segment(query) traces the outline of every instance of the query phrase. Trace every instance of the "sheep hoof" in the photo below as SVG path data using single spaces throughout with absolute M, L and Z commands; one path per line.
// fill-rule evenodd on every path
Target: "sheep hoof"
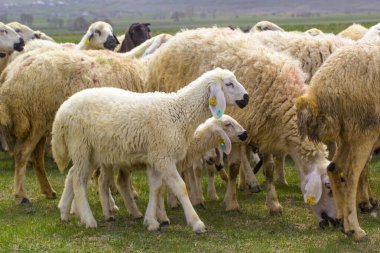
M 286 181 L 281 180 L 277 180 L 276 182 L 275 180 L 275 184 L 280 187 L 287 187 L 288 185 L 287 181 L 285 180 Z
M 279 205 L 275 207 L 270 209 L 270 214 L 274 216 L 278 216 L 282 215 L 282 212 L 283 210 L 281 205 Z
M 170 222 L 169 224 L 169 221 L 162 221 L 160 224 L 160 229 L 161 227 L 165 227 L 169 226 Z
M 364 242 L 369 240 L 369 238 L 364 231 L 360 229 L 359 231 L 351 230 L 344 233 L 350 237 L 352 237 L 353 240 L 357 242 Z
M 193 231 L 197 234 L 201 234 L 207 232 L 207 230 L 203 222 L 199 220 L 193 227 Z
M 369 203 L 365 201 L 364 201 L 360 203 L 359 202 L 359 207 L 362 213 L 370 213 L 374 211 L 377 207 L 377 201 L 369 201 L 372 203 Z
M 56 199 L 57 197 L 57 193 L 53 191 L 53 192 L 50 193 L 52 194 L 47 194 L 46 197 L 48 199 Z
M 20 203 L 21 204 L 25 206 L 31 206 L 31 202 L 30 201 L 27 197 L 23 197 Z
M 219 199 L 218 195 L 214 194 L 208 194 L 208 198 L 212 201 L 218 201 Z
M 111 212 L 118 212 L 119 210 L 118 206 L 117 205 L 114 205 L 113 207 L 112 205 Z
M 94 218 L 88 218 L 88 219 L 82 222 L 83 223 L 86 225 L 86 228 L 97 228 L 97 223 Z
M 158 231 L 160 228 L 160 224 L 156 221 L 152 222 L 150 223 L 152 224 L 148 224 L 147 227 L 148 231 Z
M 142 213 L 140 212 L 135 213 L 130 215 L 135 219 L 139 219 L 143 217 Z
M 323 229 L 324 229 L 328 227 L 329 227 L 329 221 L 324 219 L 319 222 L 319 227 Z
M 105 219 L 107 220 L 105 221 L 110 222 L 114 222 L 116 220 L 114 216 L 111 216 Z
M 249 184 L 249 189 L 250 193 L 259 193 L 261 190 L 260 186 L 256 184 L 252 185 L 254 186 L 250 185 Z

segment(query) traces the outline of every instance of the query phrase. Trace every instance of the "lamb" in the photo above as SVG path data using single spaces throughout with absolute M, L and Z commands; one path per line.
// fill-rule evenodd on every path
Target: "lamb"
M 362 241 L 368 238 L 365 232 L 359 225 L 357 217 L 356 198 L 359 179 L 366 164 L 379 140 L 380 129 L 379 118 L 380 105 L 378 99 L 380 92 L 379 86 L 380 82 L 380 61 L 378 54 L 380 47 L 379 39 L 371 41 L 364 41 L 341 49 L 327 60 L 313 78 L 307 93 L 303 96 L 297 99 L 296 105 L 299 130 L 302 135 L 315 142 L 323 142 L 336 141 L 339 145 L 331 163 L 327 168 L 337 208 L 337 216 L 344 228 L 344 232 L 350 236 L 356 241 Z
M 150 39 L 150 23 L 133 23 L 125 34 L 121 44 L 120 48 L 116 50 L 116 51 L 121 53 L 129 51 L 137 46 L 138 46 L 148 39 Z
M 256 33 L 254 32 L 272 31 L 277 31 L 284 32 L 284 30 L 282 28 L 275 24 L 269 21 L 261 21 L 257 23 L 252 27 L 250 31 L 251 32 Z
M 355 24 L 355 23 L 353 24 L 344 30 L 339 33 L 338 36 L 356 41 L 359 40 L 367 33 L 368 29 L 363 26 L 359 24 Z
M 219 118 L 223 115 L 226 105 L 235 105 L 242 108 L 247 105 L 249 97 L 242 85 L 237 81 L 233 73 L 227 70 L 217 68 L 204 74 L 176 93 L 136 93 L 115 88 L 96 88 L 83 90 L 73 95 L 61 105 L 55 117 L 52 130 L 52 147 L 54 159 L 62 172 L 71 159 L 73 163 L 65 183 L 65 188 L 59 205 L 62 220 L 67 220 L 70 205 L 73 197 L 82 222 L 88 227 L 97 227 L 96 222 L 91 212 L 86 195 L 86 182 L 94 168 L 101 166 L 105 169 L 115 166 L 120 167 L 127 165 L 131 170 L 133 165 L 147 163 L 150 193 L 149 201 L 144 221 L 149 230 L 158 230 L 160 225 L 156 218 L 157 196 L 164 181 L 179 199 L 183 207 L 187 221 L 196 233 L 202 233 L 206 231 L 203 223 L 199 218 L 191 204 L 187 193 L 185 184 L 178 173 L 176 163 L 184 158 L 189 145 L 189 140 L 200 123 L 206 119 L 210 110 L 214 117 Z M 81 111 L 82 116 L 78 117 L 77 111 Z M 110 114 L 113 110 L 119 113 Z
M 162 84 L 158 88 L 168 91 L 182 86 L 206 69 L 221 67 L 231 69 L 239 79 L 244 80 L 244 86 L 254 99 L 244 111 L 228 110 L 230 115 L 236 119 L 247 130 L 249 138 L 248 144 L 258 146 L 263 156 L 267 182 L 267 205 L 271 213 L 279 213 L 283 210 L 278 200 L 273 181 L 273 162 L 272 155 L 281 152 L 289 154 L 295 162 L 299 172 L 301 181 L 301 187 L 305 200 L 312 205 L 312 209 L 318 221 L 323 225 L 327 219 L 333 220 L 336 215 L 335 205 L 331 196 L 329 196 L 328 179 L 326 169 L 329 162 L 326 158 L 325 146 L 309 141 L 302 141 L 297 129 L 296 114 L 294 103 L 296 98 L 305 93 L 304 75 L 300 69 L 297 62 L 288 56 L 262 47 L 257 43 L 253 43 L 248 35 L 228 29 L 211 28 L 207 29 L 198 29 L 179 33 L 162 46 L 149 61 L 147 77 L 147 82 L 151 84 L 160 84 L 163 79 L 166 84 Z M 230 179 L 235 181 L 240 162 L 240 152 L 237 160 L 230 158 Z M 229 206 L 233 211 L 238 208 L 235 192 L 232 198 L 234 205 Z
M 18 51 L 22 51 L 24 47 L 24 40 L 10 27 L 0 22 L 0 58 L 4 57 L 7 53 L 13 52 L 14 50 Z
M 353 41 L 330 34 L 326 34 L 323 36 L 318 36 L 312 37 L 300 32 L 288 32 L 268 31 L 264 33 L 253 33 L 247 34 L 251 39 L 277 51 L 286 53 L 301 62 L 302 70 L 310 76 L 306 79 L 306 83 L 310 82 L 311 78 L 327 58 L 338 48 L 344 46 L 353 44 Z

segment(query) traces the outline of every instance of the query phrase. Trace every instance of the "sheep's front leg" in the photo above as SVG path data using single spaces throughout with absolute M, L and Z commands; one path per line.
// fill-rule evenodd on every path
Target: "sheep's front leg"
M 371 139 L 366 140 L 361 140 L 355 143 L 350 142 L 351 146 L 351 151 L 347 154 L 348 156 L 349 166 L 343 171 L 341 180 L 343 185 L 344 193 L 344 229 L 345 233 L 353 237 L 354 241 L 361 241 L 367 239 L 366 233 L 360 226 L 357 218 L 356 201 L 357 190 L 359 178 L 362 171 L 368 159 L 372 152 L 374 143 Z
M 157 214 L 157 218 L 160 223 L 160 227 L 167 226 L 170 224 L 170 220 L 169 219 L 166 212 L 165 205 L 164 197 L 167 187 L 163 184 L 160 190 L 159 189 L 158 199 Z
M 81 222 L 85 224 L 87 228 L 96 228 L 97 224 L 90 207 L 87 196 L 87 182 L 91 175 L 92 171 L 91 167 L 87 161 L 81 161 L 80 167 L 76 167 L 73 173 L 74 199 L 77 210 L 81 218 Z
M 370 213 L 376 209 L 377 207 L 377 200 L 373 198 L 372 192 L 369 184 L 368 175 L 369 165 L 371 160 L 371 156 L 370 156 L 360 176 L 358 185 L 357 200 L 359 207 L 363 213 Z
M 180 176 L 177 170 L 176 166 L 174 162 L 163 162 L 161 163 L 157 163 L 157 169 L 162 173 L 163 179 L 167 185 L 178 198 L 184 210 L 187 222 L 192 228 L 194 232 L 198 233 L 202 233 L 206 232 L 206 228 L 204 224 L 200 219 L 193 207 L 190 201 L 186 187 L 185 183 Z
M 226 211 L 231 211 L 240 209 L 239 205 L 237 201 L 236 184 L 237 177 L 239 172 L 240 164 L 240 147 L 233 144 L 231 152 L 228 157 L 229 169 L 229 180 L 228 180 L 226 193 L 224 198 L 224 202 L 226 207 Z
M 206 163 L 206 167 L 208 174 L 208 175 L 207 194 L 209 199 L 216 201 L 220 199 L 219 198 L 216 191 L 215 184 L 215 171 L 216 173 L 215 167 L 214 165 L 210 165 Z
M 68 221 L 69 217 L 70 206 L 72 205 L 72 207 L 73 213 L 77 213 L 75 205 L 73 201 L 74 196 L 73 185 L 73 172 L 75 168 L 76 167 L 72 166 L 69 171 L 67 175 L 65 180 L 65 184 L 63 192 L 61 198 L 59 202 L 58 207 L 60 209 L 61 219 L 63 221 Z
M 133 218 L 140 218 L 143 216 L 142 214 L 138 208 L 134 200 L 134 198 L 131 181 L 131 175 L 129 171 L 125 171 L 121 169 L 120 168 L 117 178 L 116 186 L 123 199 L 124 203 L 128 210 L 128 211 Z
M 271 214 L 281 214 L 283 209 L 278 200 L 278 199 L 275 187 L 273 180 L 274 176 L 274 163 L 272 154 L 262 154 L 263 156 L 263 171 L 266 178 L 267 193 L 266 198 L 266 204 L 269 209 Z
M 113 180 L 113 169 L 109 167 L 107 168 L 102 166 L 100 175 L 98 179 L 99 193 L 100 200 L 102 207 L 103 214 L 106 220 L 109 221 L 114 220 L 114 216 L 111 213 L 111 208 L 114 208 L 114 206 L 111 206 L 112 202 L 115 204 L 112 197 L 111 193 L 110 186 Z
M 241 164 L 242 164 L 240 173 L 242 178 L 242 175 L 244 179 L 245 180 L 241 180 L 239 187 L 245 188 L 247 185 L 249 192 L 253 193 L 257 193 L 261 191 L 261 190 L 260 186 L 254 174 L 249 161 L 248 157 L 250 157 L 250 155 L 251 149 L 244 144 L 242 144 L 241 147 Z M 242 184 L 244 185 L 242 187 L 241 183 Z
M 275 181 L 277 185 L 282 186 L 288 186 L 288 184 L 285 177 L 285 168 L 284 170 L 285 159 L 286 155 L 282 153 L 279 153 L 274 156 L 275 172 Z
M 195 204 L 196 205 L 204 206 L 204 201 L 202 185 L 202 170 L 203 166 L 201 161 L 198 161 L 200 162 L 194 164 L 192 169 L 193 169 L 194 174 L 195 178 L 194 186 L 196 187 L 196 192 L 195 190 L 196 195 L 196 199 Z

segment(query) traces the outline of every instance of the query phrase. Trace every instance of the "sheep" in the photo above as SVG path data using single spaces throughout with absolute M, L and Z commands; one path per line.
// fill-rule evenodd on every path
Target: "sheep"
M 149 27 L 150 23 L 133 23 L 129 28 L 127 32 L 126 32 L 121 44 L 120 48 L 116 50 L 116 51 L 121 53 L 129 51 L 137 46 L 138 46 L 148 39 L 150 39 L 150 29 Z
M 255 32 L 272 31 L 277 31 L 284 32 L 284 30 L 282 28 L 275 24 L 269 21 L 261 21 L 257 23 L 251 28 L 250 32 L 255 33 Z
M 300 32 L 288 32 L 268 31 L 264 33 L 253 33 L 247 34 L 251 39 L 275 50 L 279 52 L 283 52 L 288 54 L 301 62 L 302 70 L 310 76 L 306 79 L 306 83 L 309 83 L 311 78 L 327 58 L 338 48 L 344 46 L 353 44 L 354 42 L 348 39 L 346 39 L 330 34 L 326 34 L 323 36 L 318 36 L 312 37 Z
M 16 31 L 23 39 L 26 42 L 30 40 L 38 38 L 38 36 L 32 29 L 27 26 L 17 22 L 10 22 L 12 23 L 8 23 L 7 25 Z
M 310 28 L 312 29 L 308 29 L 308 30 L 304 32 L 307 34 L 311 36 L 320 36 L 324 34 L 320 29 L 314 28 Z
M 52 129 L 52 147 L 54 159 L 62 172 L 71 160 L 73 165 L 70 169 L 70 173 L 66 179 L 65 186 L 59 205 L 62 220 L 67 220 L 69 206 L 73 198 L 82 222 L 88 227 L 97 227 L 96 222 L 91 212 L 86 195 L 86 182 L 93 169 L 100 166 L 107 170 L 112 166 L 122 167 L 126 165 L 131 169 L 134 164 L 148 164 L 149 190 L 149 201 L 144 220 L 148 230 L 158 230 L 160 225 L 156 218 L 157 198 L 162 186 L 162 182 L 166 183 L 179 199 L 183 207 L 187 221 L 195 233 L 202 233 L 206 231 L 203 223 L 199 218 L 190 202 L 185 185 L 176 168 L 176 163 L 184 158 L 189 147 L 189 140 L 200 123 L 206 119 L 210 111 L 214 117 L 219 118 L 223 115 L 226 105 L 235 105 L 240 108 L 244 108 L 248 103 L 249 97 L 245 89 L 236 79 L 233 73 L 228 70 L 217 68 L 205 73 L 185 87 L 174 93 L 136 93 L 116 88 L 95 88 L 83 90 L 73 95 L 61 105 L 56 114 Z M 222 148 L 229 152 L 229 146 L 227 142 Z M 82 112 L 78 118 L 78 111 Z
M 377 24 L 369 28 L 367 32 L 364 35 L 359 41 L 375 39 L 379 39 L 380 37 L 380 23 Z
M 24 47 L 24 40 L 11 28 L 3 23 L 0 22 L 0 58 L 5 57 L 6 54 L 14 51 L 14 50 L 18 51 L 22 51 Z
M 363 26 L 362 25 L 353 23 L 353 24 L 344 30 L 339 33 L 338 36 L 356 41 L 360 39 L 367 33 L 368 29 Z
M 379 39 L 373 41 L 366 41 L 341 49 L 328 59 L 313 78 L 307 93 L 298 99 L 296 103 L 299 130 L 302 136 L 315 142 L 324 142 L 335 141 L 339 144 L 332 161 L 327 168 L 337 208 L 337 216 L 346 234 L 350 236 L 356 241 L 362 241 L 368 238 L 365 232 L 359 225 L 357 217 L 356 198 L 359 178 L 374 148 L 379 142 L 380 127 L 379 120 L 379 102 L 378 104 L 380 77 L 379 71 L 380 61 L 378 54 L 380 47 Z
M 43 193 L 49 198 L 55 198 L 56 194 L 47 179 L 43 161 L 46 138 L 46 133 L 50 132 L 55 113 L 61 103 L 68 97 L 79 90 L 90 87 L 99 87 L 101 82 L 108 86 L 119 87 L 138 92 L 149 91 L 155 91 L 154 87 L 144 87 L 144 71 L 145 61 L 154 55 L 143 58 L 142 63 L 130 60 L 136 57 L 142 56 L 147 49 L 154 45 L 157 45 L 171 37 L 166 34 L 161 34 L 145 42 L 138 47 L 124 54 L 120 54 L 109 51 L 103 51 L 55 50 L 55 48 L 45 48 L 37 49 L 19 56 L 5 69 L 0 77 L 0 101 L 0 126 L 2 145 L 8 147 L 8 151 L 15 159 L 15 176 L 14 195 L 21 199 L 21 203 L 30 203 L 24 188 L 26 163 L 31 159 Z M 71 85 L 74 80 L 82 80 L 81 85 Z
M 281 152 L 289 154 L 295 162 L 301 179 L 301 189 L 307 202 L 311 204 L 314 215 L 321 224 L 329 217 L 334 219 L 336 215 L 334 200 L 329 196 L 328 179 L 326 169 L 328 163 L 325 146 L 308 141 L 301 141 L 296 122 L 295 99 L 306 92 L 305 77 L 297 62 L 288 56 L 268 49 L 252 42 L 250 38 L 242 33 L 228 29 L 210 28 L 187 31 L 176 34 L 155 53 L 148 63 L 147 83 L 154 84 L 160 84 L 160 90 L 170 91 L 180 87 L 205 70 L 216 67 L 221 67 L 231 69 L 239 79 L 244 80 L 244 86 L 254 99 L 244 111 L 228 110 L 229 114 L 237 120 L 247 130 L 249 137 L 248 144 L 256 143 L 263 155 L 268 190 L 266 203 L 271 213 L 279 213 L 283 210 L 278 200 L 273 181 L 273 163 L 271 154 Z M 230 166 L 230 182 L 236 180 L 236 173 L 239 169 L 240 153 L 229 160 Z M 230 200 L 229 210 L 235 210 L 239 207 L 236 198 L 236 192 L 231 196 L 226 197 Z M 165 80 L 164 85 L 160 80 Z

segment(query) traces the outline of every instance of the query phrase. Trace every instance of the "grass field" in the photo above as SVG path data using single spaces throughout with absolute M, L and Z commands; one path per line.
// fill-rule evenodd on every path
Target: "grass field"
M 89 195 L 91 207 L 98 222 L 98 229 L 87 229 L 79 225 L 77 217 L 71 217 L 70 223 L 62 223 L 59 218 L 59 212 L 57 208 L 58 200 L 47 200 L 40 193 L 33 170 L 29 168 L 27 174 L 27 189 L 31 196 L 32 206 L 26 207 L 19 204 L 12 196 L 13 174 L 13 163 L 7 155 L 1 153 L 0 166 L 0 252 L 378 252 L 380 245 L 380 220 L 367 214 L 360 214 L 359 219 L 363 228 L 367 231 L 370 241 L 363 243 L 355 243 L 338 230 L 331 228 L 323 230 L 319 228 L 310 209 L 304 203 L 298 184 L 298 176 L 291 161 L 287 162 L 286 169 L 289 186 L 278 188 L 279 197 L 284 209 L 282 216 L 271 216 L 265 206 L 265 190 L 257 194 L 249 195 L 243 192 L 237 193 L 241 208 L 240 212 L 225 212 L 221 201 L 206 201 L 206 209 L 197 208 L 197 212 L 208 228 L 208 233 L 201 235 L 194 234 L 186 224 L 182 209 L 168 210 L 168 215 L 171 220 L 170 226 L 159 232 L 149 232 L 144 228 L 142 219 L 135 220 L 129 217 L 120 197 L 116 194 L 116 201 L 121 210 L 115 215 L 116 221 L 106 222 L 102 217 L 100 203 L 93 182 L 89 184 Z M 147 178 L 144 172 L 134 174 L 134 184 L 138 189 L 141 196 L 137 202 L 140 209 L 144 211 L 148 202 Z M 62 191 L 65 175 L 59 173 L 54 163 L 47 158 L 47 169 L 49 178 L 59 195 Z M 376 197 L 380 195 L 380 159 L 376 157 L 371 166 L 371 185 Z M 223 196 L 225 188 L 224 184 L 218 177 L 217 188 L 219 196 Z M 259 182 L 264 186 L 264 178 L 260 172 Z

